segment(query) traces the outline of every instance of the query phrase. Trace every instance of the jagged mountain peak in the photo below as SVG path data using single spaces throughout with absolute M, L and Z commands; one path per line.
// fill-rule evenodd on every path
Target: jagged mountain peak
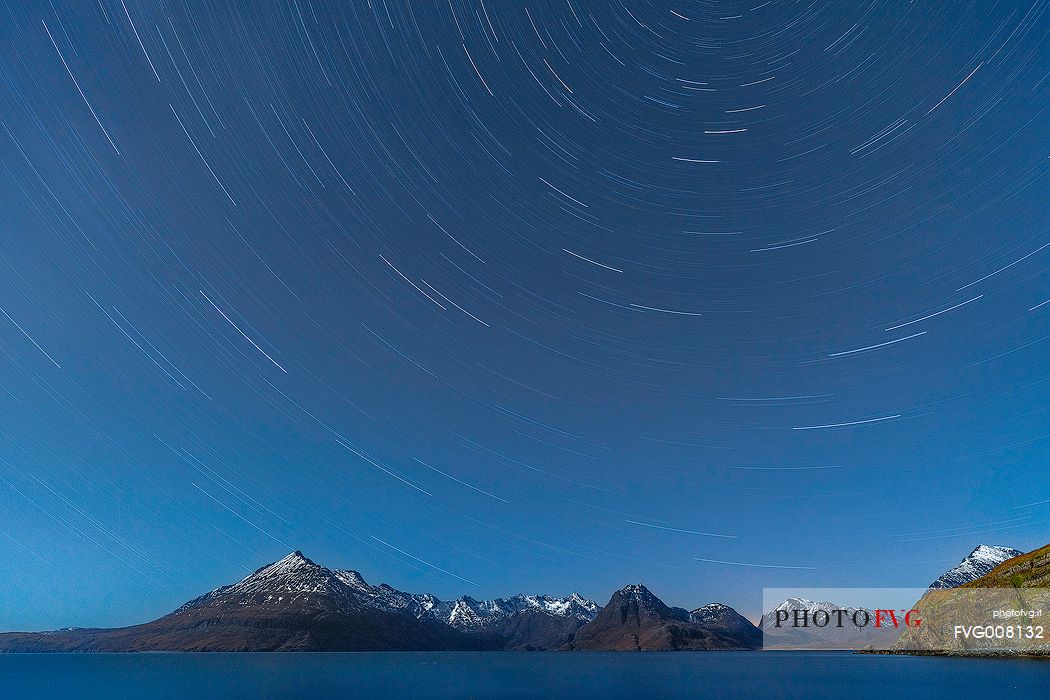
M 760 629 L 749 620 L 738 613 L 734 608 L 722 603 L 714 602 L 695 609 L 689 613 L 689 622 L 702 626 L 705 629 L 722 633 L 742 641 L 749 646 L 760 646 L 762 639 Z
M 545 595 L 518 594 L 507 598 L 498 598 L 491 600 L 478 600 L 466 595 L 454 602 L 447 620 L 449 624 L 462 629 L 470 627 L 488 627 L 498 623 L 518 613 L 529 612 L 540 612 L 557 617 L 574 619 L 586 622 L 591 621 L 601 608 L 594 602 L 577 595 L 561 598 Z
M 671 619 L 688 619 L 688 611 L 678 608 L 671 608 L 642 584 L 630 584 L 613 593 L 609 603 L 598 613 L 597 620 L 604 616 L 615 615 L 624 620 L 629 618 L 636 619 L 648 618 Z
M 314 562 L 303 554 L 300 550 L 295 550 L 281 559 L 259 569 L 291 570 L 306 567 L 315 567 L 319 565 Z
M 699 622 L 716 621 L 725 619 L 730 617 L 739 616 L 735 609 L 725 604 L 724 603 L 709 603 L 692 610 L 689 614 L 691 622 Z
M 652 594 L 644 585 L 639 583 L 640 584 L 629 584 L 620 589 L 620 592 L 626 594 Z
M 640 599 L 658 601 L 660 600 L 644 585 L 640 584 L 629 584 L 616 591 L 613 595 L 615 596 Z
M 980 544 L 957 565 L 943 574 L 928 587 L 932 589 L 945 589 L 957 587 L 975 580 L 983 576 L 1000 564 L 1024 553 L 1019 550 L 1009 547 Z
M 764 613 L 759 621 L 759 628 L 768 628 L 775 625 L 777 612 L 784 611 L 791 613 L 798 611 L 807 611 L 811 614 L 820 611 L 831 613 L 836 610 L 842 609 L 852 614 L 866 609 L 847 605 L 842 605 L 827 601 L 816 601 L 802 597 L 794 596 L 787 598 L 779 604 Z
M 795 596 L 786 598 L 783 602 L 776 606 L 773 610 L 780 610 L 807 609 L 815 605 L 816 605 L 815 601 L 805 598 Z
M 220 587 L 183 605 L 177 612 L 200 611 L 218 608 L 260 606 L 300 610 L 347 610 L 361 608 L 361 602 L 355 592 L 332 571 L 312 561 L 297 549 L 278 560 L 263 566 L 234 584 Z
M 374 587 L 367 583 L 361 574 L 354 570 L 338 570 L 333 573 L 338 579 L 351 588 L 360 592 L 371 592 Z
M 278 583 L 285 578 L 292 587 L 305 584 L 309 581 L 315 583 L 334 578 L 334 573 L 309 559 L 298 550 L 282 558 L 261 567 L 238 582 L 225 588 L 230 591 L 259 584 L 263 582 Z
M 830 611 L 838 609 L 844 609 L 848 611 L 856 611 L 862 609 L 851 606 L 845 606 L 827 601 L 816 601 L 801 597 L 788 597 L 784 601 L 765 613 L 767 617 L 773 615 L 776 611 L 786 610 L 790 611 L 801 610 L 817 611 L 819 610 Z

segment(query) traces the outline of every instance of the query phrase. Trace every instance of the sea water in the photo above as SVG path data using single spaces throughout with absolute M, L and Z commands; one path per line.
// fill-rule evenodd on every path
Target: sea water
M 671 652 L 627 653 L 548 652 L 440 653 L 234 653 L 66 654 L 0 654 L 0 699 L 9 700 L 53 698 L 178 700 L 251 698 L 284 699 L 509 698 L 831 698 L 913 700 L 928 698 L 1050 698 L 1050 661 L 859 655 L 846 652 L 759 652 Z

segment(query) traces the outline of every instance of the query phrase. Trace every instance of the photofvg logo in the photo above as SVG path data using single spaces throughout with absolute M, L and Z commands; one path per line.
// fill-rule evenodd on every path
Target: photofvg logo
M 1050 653 L 1050 620 L 1043 620 L 1043 610 L 1050 610 L 1050 589 L 1012 587 L 1008 588 L 902 589 L 763 589 L 762 644 L 766 649 L 833 649 L 946 652 L 963 653 Z
M 899 638 L 903 630 L 919 628 L 925 621 L 918 603 L 926 590 L 910 589 L 764 589 L 764 612 L 761 622 L 764 647 L 772 649 L 875 649 L 890 648 Z
M 880 628 L 884 625 L 890 625 L 896 629 L 903 625 L 910 627 L 918 627 L 922 622 L 916 609 L 902 610 L 877 608 L 873 611 L 862 609 L 836 608 L 826 604 L 818 604 L 812 608 L 803 606 L 795 609 L 782 608 L 775 610 L 774 628 L 781 628 L 786 626 L 807 628 L 811 626 L 817 628 L 824 628 L 830 625 L 841 628 L 851 625 L 862 629 L 872 624 L 876 628 Z

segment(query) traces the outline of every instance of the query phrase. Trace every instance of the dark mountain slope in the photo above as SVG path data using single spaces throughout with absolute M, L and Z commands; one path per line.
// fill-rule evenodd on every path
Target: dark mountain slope
M 750 632 L 742 634 L 728 628 L 725 615 L 714 615 L 711 621 L 693 622 L 688 611 L 667 606 L 641 584 L 628 586 L 616 592 L 595 619 L 578 630 L 569 648 L 577 650 L 622 650 L 626 651 L 748 649 L 758 647 L 754 633 Z

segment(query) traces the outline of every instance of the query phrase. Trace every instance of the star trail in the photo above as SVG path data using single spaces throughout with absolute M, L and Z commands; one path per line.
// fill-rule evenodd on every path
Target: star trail
M 0 2 L 0 576 L 12 592 L 0 606 L 0 629 L 111 625 L 146 619 L 294 549 L 396 586 L 449 597 L 580 591 L 601 601 L 626 582 L 643 581 L 671 605 L 704 599 L 757 607 L 762 586 L 920 586 L 982 541 L 1025 549 L 1045 544 L 1050 503 L 1050 299 L 1050 2 L 515 0 L 192 2 L 180 1 Z

